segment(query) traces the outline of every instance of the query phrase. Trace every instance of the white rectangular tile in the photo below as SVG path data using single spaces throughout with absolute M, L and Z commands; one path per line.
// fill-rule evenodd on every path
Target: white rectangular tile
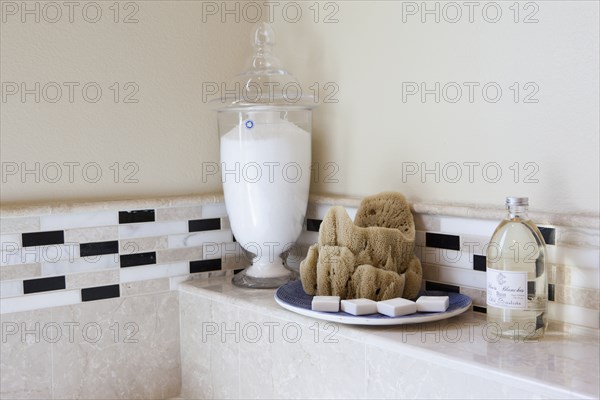
M 556 244 L 577 247 L 587 247 L 600 248 L 600 233 L 598 229 L 592 229 L 569 227 L 558 227 L 556 230 Z
M 432 264 L 422 264 L 423 280 L 432 281 L 438 281 L 439 273 L 439 266 Z
M 199 260 L 203 259 L 203 250 L 202 246 L 197 246 L 195 247 L 190 247 L 171 249 L 163 250 L 156 252 L 156 262 L 159 264 L 164 264 L 177 262 L 182 261 L 192 261 Z
M 452 268 L 473 269 L 473 254 L 467 251 L 462 252 L 453 250 L 418 246 L 416 246 L 415 249 L 414 254 L 424 263 L 447 266 Z
M 22 235 L 18 233 L 15 233 L 11 234 L 4 234 L 0 235 L 0 251 L 4 251 L 5 248 L 21 247 L 22 245 Z
M 600 257 L 600 250 L 592 248 L 579 248 L 563 246 L 547 246 L 547 258 L 549 262 L 563 265 L 574 266 L 581 268 L 599 269 Z
M 123 239 L 119 241 L 119 252 L 124 255 L 158 250 L 167 249 L 168 245 L 168 239 L 166 235 L 165 236 L 151 237 L 137 238 Z
M 179 221 L 186 220 L 184 221 L 198 219 L 202 218 L 202 208 L 199 204 L 198 206 L 179 207 L 159 208 L 155 210 L 156 216 L 156 221 L 172 221 L 179 220 Z
M 221 217 L 221 229 L 225 230 L 229 230 L 231 229 L 230 220 L 228 217 Z
M 213 243 L 217 244 L 231 242 L 233 241 L 232 231 L 228 230 L 214 230 L 210 231 L 196 232 L 176 235 L 170 235 L 168 239 L 168 248 L 176 248 L 198 246 L 208 243 Z
M 63 291 L 48 293 L 35 294 L 5 299 L 0 302 L 0 312 L 1 314 L 48 308 L 81 303 L 81 297 L 80 290 L 72 290 L 68 291 Z
M 20 280 L 16 281 L 4 281 L 0 282 L 0 298 L 7 298 L 12 297 L 19 296 L 23 295 L 23 282 Z
M 565 266 L 566 271 L 568 274 L 568 282 L 556 282 L 559 283 L 563 283 L 571 286 L 594 289 L 600 289 L 600 270 L 596 269 L 584 268 L 573 267 Z
M 435 215 L 421 214 L 417 213 L 413 213 L 413 216 L 416 230 L 434 232 L 439 232 L 441 228 L 440 216 Z
M 415 246 L 420 246 L 424 247 L 426 243 L 426 232 L 417 230 L 415 233 Z
M 461 251 L 467 251 L 473 254 L 482 255 L 487 251 L 487 248 L 490 241 L 491 237 L 482 236 L 476 235 L 460 235 L 460 245 Z
M 118 211 L 99 211 L 97 212 L 66 214 L 47 215 L 40 217 L 40 230 L 44 231 L 51 230 L 62 230 L 71 228 L 92 227 L 111 225 L 118 225 Z
M 460 289 L 460 293 L 469 296 L 472 300 L 473 305 L 478 306 L 486 307 L 486 302 L 487 300 L 486 295 L 486 291 L 483 289 L 469 288 L 471 287 L 461 286 Z
M 42 276 L 41 275 L 41 267 L 39 263 L 34 263 L 30 264 L 23 264 L 0 266 L 0 280 L 28 279 Z
M 118 236 L 118 228 L 115 224 L 110 226 L 91 227 L 81 228 L 74 228 L 65 230 L 64 235 L 65 242 L 87 243 L 117 240 Z
M 66 289 L 77 289 L 89 287 L 100 286 L 118 283 L 120 275 L 118 269 L 109 270 L 72 274 L 66 275 Z
M 159 265 L 153 265 L 133 267 L 121 268 L 120 271 L 121 283 L 144 280 L 161 278 L 182 275 L 189 273 L 189 262 L 176 263 Z
M 179 234 L 188 232 L 188 221 L 167 221 L 165 222 L 158 222 L 136 223 L 119 225 L 119 238 L 122 239 L 147 237 Z
M 225 217 L 227 216 L 226 205 L 223 203 L 217 203 L 213 204 L 206 204 L 202 205 L 202 219 Z
M 491 237 L 495 229 L 501 221 L 485 220 L 464 218 L 443 216 L 439 217 L 440 225 L 439 233 L 458 234 L 467 234 L 487 237 Z
M 438 281 L 438 282 L 461 286 L 463 285 L 475 288 L 484 289 L 486 286 L 486 276 L 485 272 L 441 266 L 426 265 L 424 268 L 424 274 L 427 267 L 434 267 L 434 271 L 428 269 L 428 275 L 425 279 Z
M 120 293 L 121 297 L 138 295 L 150 293 L 154 293 L 168 291 L 170 290 L 170 278 L 158 278 L 160 279 L 155 279 L 140 281 L 136 281 L 124 283 L 120 284 Z
M 9 265 L 35 263 L 46 262 L 57 262 L 61 260 L 73 260 L 79 257 L 79 244 L 73 243 L 64 243 L 66 244 L 61 244 L 21 248 L 15 248 L 5 249 L 5 251 L 0 252 L 0 265 Z
M 107 254 L 98 256 L 79 258 L 72 260 L 73 261 L 66 260 L 55 262 L 42 262 L 42 276 L 63 275 L 74 273 L 79 273 L 103 270 L 112 269 L 118 269 L 120 265 L 118 254 Z
M 15 233 L 32 232 L 36 232 L 40 230 L 40 217 L 17 217 L 15 218 L 4 218 L 0 219 L 0 233 L 4 234 L 7 233 Z
M 548 303 L 548 317 L 549 319 L 562 321 L 573 324 L 581 325 L 597 329 L 600 327 L 600 316 L 598 311 L 571 305 L 557 303 L 552 301 Z

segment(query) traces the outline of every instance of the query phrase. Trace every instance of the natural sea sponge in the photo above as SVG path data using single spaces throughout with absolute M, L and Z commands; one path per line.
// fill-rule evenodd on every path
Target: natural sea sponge
M 343 207 L 335 206 L 330 208 L 320 226 L 318 243 L 311 246 L 305 259 L 300 266 L 300 275 L 305 292 L 314 295 L 336 295 L 343 299 L 358 298 L 367 298 L 378 301 L 396 297 L 415 298 L 421 286 L 422 273 L 420 261 L 413 255 L 415 233 L 414 222 L 408 204 L 402 195 L 398 193 L 389 192 L 365 198 L 361 203 L 354 223 Z
M 357 212 L 354 222 L 357 226 L 364 227 L 384 227 L 397 229 L 401 231 L 407 240 L 412 240 L 414 243 L 415 233 L 415 229 L 413 217 L 408 203 L 401 194 L 393 192 L 384 192 L 376 195 L 367 197 L 363 199 Z
M 371 265 L 358 265 L 355 270 L 349 283 L 350 288 L 349 292 L 350 298 L 366 298 L 377 301 L 385 300 L 403 296 L 405 285 L 405 276 L 392 271 L 381 270 Z

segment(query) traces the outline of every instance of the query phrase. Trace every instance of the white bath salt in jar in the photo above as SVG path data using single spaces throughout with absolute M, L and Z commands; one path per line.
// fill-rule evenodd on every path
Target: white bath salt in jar
M 287 71 L 281 68 L 280 63 L 271 53 L 271 48 L 274 43 L 272 30 L 267 23 L 259 23 L 254 32 L 253 43 L 256 52 L 251 59 L 247 70 L 238 76 L 227 88 L 242 88 L 239 92 L 228 91 L 226 96 L 214 100 L 219 103 L 218 114 L 220 141 L 221 173 L 226 206 L 233 234 L 241 246 L 252 255 L 246 262 L 248 268 L 234 276 L 233 283 L 239 286 L 257 288 L 277 287 L 289 281 L 292 275 L 282 256 L 292 247 L 300 235 L 305 217 L 309 193 L 311 166 L 311 140 L 312 110 L 316 105 L 314 97 L 303 95 L 299 84 Z

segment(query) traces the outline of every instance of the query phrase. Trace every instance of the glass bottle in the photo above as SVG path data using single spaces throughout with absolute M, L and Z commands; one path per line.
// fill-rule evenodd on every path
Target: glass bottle
M 487 273 L 487 323 L 495 324 L 501 336 L 512 338 L 516 341 L 537 339 L 543 336 L 546 328 L 547 296 L 547 277 L 545 261 L 546 248 L 544 239 L 538 228 L 528 217 L 528 197 L 506 197 L 506 204 L 508 211 L 508 217 L 501 222 L 494 232 L 486 252 Z

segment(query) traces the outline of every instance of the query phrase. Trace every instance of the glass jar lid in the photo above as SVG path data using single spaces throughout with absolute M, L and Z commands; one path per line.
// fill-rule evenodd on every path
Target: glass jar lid
M 266 21 L 257 24 L 252 36 L 252 44 L 254 48 L 254 53 L 247 61 L 246 69 L 236 77 L 221 90 L 221 96 L 211 102 L 220 103 L 217 108 L 221 111 L 238 110 L 245 110 L 251 108 L 255 110 L 286 109 L 295 108 L 311 109 L 318 105 L 314 96 L 303 89 L 296 79 L 285 69 L 281 66 L 281 62 L 272 52 L 275 41 L 272 27 Z

